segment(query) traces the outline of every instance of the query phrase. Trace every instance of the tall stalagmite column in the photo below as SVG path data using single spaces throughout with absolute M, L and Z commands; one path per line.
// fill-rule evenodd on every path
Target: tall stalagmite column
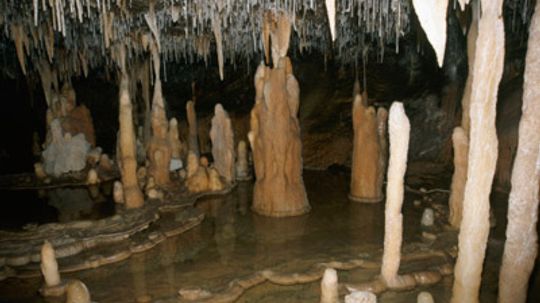
M 235 181 L 235 160 L 234 137 L 231 121 L 228 114 L 223 108 L 221 104 L 216 104 L 214 116 L 211 122 L 212 126 L 210 132 L 210 136 L 212 143 L 212 153 L 214 160 L 214 166 L 218 172 L 227 182 L 231 183 Z
M 526 302 L 527 291 L 529 278 L 534 266 L 538 250 L 538 236 L 536 230 L 538 216 L 540 167 L 540 15 L 540 1 L 537 1 L 533 18 L 530 25 L 528 46 L 524 76 L 522 115 L 519 128 L 519 140 L 517 152 L 513 167 L 511 183 L 512 187 L 509 199 L 507 234 L 499 280 L 499 303 L 522 303 Z
M 402 103 L 396 102 L 391 105 L 389 116 L 389 124 L 390 154 L 387 181 L 385 215 L 385 225 L 384 248 L 381 271 L 381 275 L 384 282 L 390 287 L 394 287 L 403 284 L 399 280 L 398 272 L 400 264 L 400 258 L 402 239 L 402 225 L 403 217 L 401 211 L 404 194 L 404 179 L 407 163 L 407 159 L 410 129 L 410 124 L 403 107 Z
M 266 67 L 262 62 L 255 75 L 256 102 L 251 114 L 251 130 L 248 136 L 252 147 L 256 178 L 252 210 L 263 215 L 278 217 L 301 215 L 310 210 L 302 176 L 302 166 L 300 128 L 297 116 L 299 105 L 299 85 L 293 74 L 290 60 L 286 55 L 288 47 L 290 34 L 290 24 L 288 16 L 283 13 L 268 14 L 265 17 L 265 26 L 262 32 L 271 37 L 272 55 L 275 68 Z
M 463 203 L 463 218 L 460 226 L 459 241 L 459 253 L 455 267 L 452 303 L 478 303 L 482 269 L 489 230 L 489 199 L 497 158 L 497 139 L 495 125 L 496 106 L 498 87 L 502 75 L 504 55 L 504 25 L 502 15 L 502 0 L 481 0 L 482 13 L 479 23 L 479 27 L 473 71 L 473 77 L 470 107 L 470 136 L 467 177 Z
M 196 118 L 195 103 L 191 100 L 186 103 L 186 111 L 188 123 L 189 130 L 188 139 L 188 149 L 193 152 L 196 156 L 200 156 L 199 148 L 198 135 L 197 116 Z
M 129 92 L 129 80 L 127 74 L 123 73 L 122 75 L 119 92 L 120 99 L 119 104 L 119 125 L 120 129 L 119 134 L 119 143 L 121 178 L 124 195 L 124 201 L 127 208 L 137 208 L 142 206 L 145 200 L 139 187 L 136 172 L 137 171 L 135 133 L 133 128 L 132 107 Z
M 354 139 L 350 191 L 349 198 L 354 201 L 363 202 L 379 202 L 382 198 L 382 194 L 378 183 L 379 179 L 379 159 L 381 155 L 378 136 L 378 130 L 376 108 L 367 106 L 367 100 L 363 100 L 362 96 L 357 94 L 353 103 L 353 117 Z
M 464 192 L 467 178 L 467 167 L 468 143 L 468 137 L 465 131 L 462 127 L 456 127 L 453 132 L 452 138 L 454 153 L 454 172 L 452 177 L 451 192 L 449 200 L 449 222 L 452 227 L 456 229 L 459 229 L 462 218 Z

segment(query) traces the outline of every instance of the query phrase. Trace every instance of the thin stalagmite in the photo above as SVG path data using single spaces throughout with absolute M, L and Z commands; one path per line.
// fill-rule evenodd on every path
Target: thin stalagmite
M 212 126 L 210 132 L 210 136 L 212 143 L 212 153 L 214 160 L 214 166 L 217 171 L 227 182 L 231 183 L 235 181 L 235 162 L 234 139 L 234 135 L 230 118 L 227 112 L 223 109 L 222 105 L 218 103 L 215 107 L 214 116 L 211 121 Z
M 407 165 L 407 158 L 410 129 L 410 124 L 404 110 L 403 104 L 395 101 L 390 108 L 389 117 L 390 154 L 387 181 L 385 213 L 385 225 L 384 248 L 381 271 L 381 276 L 383 280 L 390 288 L 399 287 L 403 284 L 408 284 L 408 276 L 401 277 L 397 275 L 399 270 L 403 228 L 402 224 L 403 218 L 401 211 L 404 194 L 404 178 Z
M 362 96 L 357 94 L 353 103 L 353 118 L 354 138 L 352 162 L 350 190 L 349 198 L 354 201 L 361 202 L 378 202 L 382 200 L 382 192 L 378 183 L 379 179 L 380 158 L 381 156 L 378 134 L 377 116 L 375 108 L 366 106 L 367 100 L 363 100 Z
M 137 176 L 136 145 L 136 140 L 133 126 L 132 107 L 129 91 L 129 80 L 127 74 L 123 73 L 120 84 L 119 121 L 119 158 L 119 162 L 121 173 L 121 178 L 124 195 L 124 202 L 127 208 L 136 208 L 141 207 L 144 203 L 143 195 L 139 187 Z
M 59 285 L 61 282 L 60 275 L 58 269 L 58 265 L 56 260 L 55 251 L 53 247 L 49 241 L 45 241 L 41 249 L 41 270 L 47 287 L 53 287 Z
M 338 290 L 338 281 L 337 270 L 330 268 L 325 269 L 323 277 L 321 281 L 321 296 L 320 303 L 339 303 Z
M 467 179 L 463 203 L 463 214 L 459 236 L 459 252 L 455 267 L 452 303 L 475 303 L 479 301 L 479 292 L 481 280 L 482 269 L 489 231 L 489 199 L 497 158 L 498 145 L 495 126 L 495 117 L 498 88 L 503 69 L 505 39 L 504 34 L 504 25 L 502 17 L 502 0 L 481 0 L 482 13 L 479 23 L 473 72 L 472 92 L 470 101 L 470 134 Z
M 456 229 L 459 229 L 462 217 L 463 201 L 464 190 L 467 178 L 467 167 L 468 143 L 468 138 L 465 130 L 461 127 L 456 127 L 453 132 L 452 138 L 454 151 L 454 172 L 452 177 L 451 190 L 449 201 L 449 222 L 452 227 Z
M 508 223 L 506 233 L 506 240 L 499 279 L 499 303 L 526 303 L 527 296 L 528 282 L 533 269 L 538 251 L 538 237 L 536 229 L 538 217 L 540 168 L 540 40 L 540 1 L 537 1 L 533 18 L 530 25 L 529 38 L 524 77 L 522 115 L 519 127 L 519 140 L 517 152 L 513 167 L 508 210 Z

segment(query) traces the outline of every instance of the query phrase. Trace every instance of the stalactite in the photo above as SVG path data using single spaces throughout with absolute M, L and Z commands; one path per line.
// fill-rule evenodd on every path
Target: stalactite
M 508 223 L 506 233 L 506 240 L 499 279 L 499 303 L 526 303 L 528 288 L 528 284 L 538 251 L 538 235 L 536 229 L 538 218 L 540 167 L 540 62 L 540 1 L 537 1 L 535 11 L 530 26 L 524 75 L 523 92 L 522 117 L 519 126 L 519 132 L 518 147 L 512 172 L 512 186 L 509 198 L 508 209 Z
M 459 252 L 454 273 L 455 278 L 451 303 L 478 303 L 482 269 L 489 230 L 489 199 L 497 157 L 497 139 L 495 125 L 495 117 L 498 86 L 502 75 L 504 56 L 504 24 L 501 16 L 502 10 L 502 0 L 481 0 L 482 15 L 479 22 L 474 67 L 470 111 L 470 117 L 471 121 L 467 176 L 463 204 L 463 218 L 460 226 L 459 241 Z
M 332 41 L 335 41 L 336 37 L 336 0 L 325 0 L 325 2 L 327 13 L 329 24 L 331 36 Z
M 212 20 L 212 31 L 213 31 L 216 42 L 216 48 L 219 70 L 220 80 L 224 81 L 224 72 L 223 67 L 224 69 L 223 47 L 222 35 L 221 22 L 218 15 L 214 15 L 214 17 Z
M 447 10 L 448 4 L 448 0 L 431 0 L 427 1 L 423 0 L 413 0 L 412 2 L 420 23 L 426 34 L 427 38 L 435 51 L 440 68 L 443 64 L 446 44 Z
M 11 32 L 11 36 L 15 43 L 16 51 L 18 60 L 22 71 L 25 76 L 26 74 L 26 65 L 25 50 L 26 48 L 28 53 L 28 45 L 29 43 L 28 38 L 21 24 L 11 24 L 10 26 Z

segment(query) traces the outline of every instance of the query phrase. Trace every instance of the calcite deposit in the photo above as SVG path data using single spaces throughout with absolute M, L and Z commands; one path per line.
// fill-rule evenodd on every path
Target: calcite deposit
M 214 166 L 218 173 L 229 183 L 235 182 L 235 159 L 234 136 L 230 118 L 226 111 L 223 108 L 221 104 L 216 104 L 214 112 L 214 116 L 211 122 L 212 126 L 210 132 L 210 138 L 212 142 L 212 153 L 214 160 Z

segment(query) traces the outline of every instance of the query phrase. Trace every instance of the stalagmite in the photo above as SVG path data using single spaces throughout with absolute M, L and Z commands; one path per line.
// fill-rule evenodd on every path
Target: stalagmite
M 540 52 L 540 1 L 537 1 L 532 21 L 530 25 L 524 76 L 522 115 L 519 127 L 519 142 L 512 172 L 511 189 L 508 210 L 508 223 L 506 233 L 506 240 L 499 279 L 499 303 L 525 303 L 527 298 L 528 283 L 538 252 L 538 237 L 536 229 L 538 217 L 540 170 Z
M 466 82 L 462 99 L 462 117 L 461 126 L 464 130 L 467 137 L 469 136 L 470 126 L 470 116 L 469 116 L 472 87 L 474 72 L 474 66 L 476 47 L 476 40 L 478 36 L 478 21 L 476 15 L 474 7 L 479 6 L 476 3 L 473 7 L 473 14 L 472 12 L 473 19 L 467 35 L 467 47 L 468 69 L 468 74 Z
M 247 145 L 245 141 L 241 140 L 238 144 L 237 151 L 236 174 L 236 179 L 240 181 L 249 180 L 252 178 L 248 160 L 248 154 Z
M 274 29 L 271 33 L 272 55 L 278 57 L 274 61 L 274 68 L 266 67 L 262 62 L 255 75 L 256 102 L 251 114 L 251 130 L 248 136 L 251 144 L 255 166 L 256 182 L 254 188 L 253 204 L 252 209 L 256 212 L 263 215 L 278 217 L 301 215 L 310 210 L 302 176 L 302 164 L 300 130 L 299 122 L 297 118 L 299 103 L 299 85 L 293 74 L 290 60 L 286 55 L 289 41 L 290 25 L 288 18 L 284 13 L 279 13 L 276 17 Z
M 128 76 L 124 73 L 123 73 L 120 85 L 119 94 L 120 99 L 119 106 L 119 149 L 120 153 L 119 162 L 121 173 L 121 178 L 124 195 L 124 201 L 127 208 L 136 208 L 141 207 L 144 203 L 143 195 L 139 187 L 136 173 L 137 171 L 136 151 L 135 142 L 136 140 L 133 126 L 132 109 L 131 101 L 129 93 L 129 84 Z
M 403 218 L 401 211 L 404 193 L 404 179 L 407 163 L 407 158 L 410 129 L 410 125 L 402 103 L 394 102 L 390 108 L 389 119 L 390 154 L 387 181 L 385 213 L 385 225 L 384 248 L 381 271 L 381 276 L 384 282 L 391 288 L 399 288 L 404 287 L 411 283 L 414 285 L 414 278 L 410 279 L 409 276 L 398 276 L 402 240 L 403 228 L 402 224 Z
M 451 303 L 478 303 L 482 269 L 489 230 L 489 199 L 496 163 L 498 145 L 495 126 L 495 118 L 498 87 L 502 75 L 504 56 L 504 25 L 502 17 L 502 0 L 481 0 L 482 13 L 479 23 L 479 27 L 474 64 L 472 90 L 470 108 L 470 122 L 471 120 L 467 178 L 463 203 L 463 214 L 459 236 L 459 252 L 454 272 L 454 282 Z
M 99 183 L 100 182 L 99 177 L 95 169 L 93 169 L 93 168 L 89 170 L 87 175 L 86 184 L 90 185 L 94 185 Z
M 115 181 L 113 185 L 113 200 L 117 203 L 121 204 L 124 203 L 124 197 L 123 186 L 121 182 L 119 181 Z
M 69 282 L 66 288 L 66 303 L 91 303 L 91 298 L 88 289 L 84 283 L 78 280 L 74 280 Z
M 379 144 L 376 111 L 374 107 L 368 107 L 365 103 L 368 101 L 363 99 L 360 95 L 356 95 L 353 104 L 353 119 L 354 137 L 351 176 L 350 192 L 349 196 L 351 200 L 361 202 L 378 202 L 382 199 L 381 188 L 382 184 L 378 184 L 379 178 L 380 158 L 381 154 Z
M 454 172 L 452 177 L 451 190 L 449 201 L 449 222 L 452 227 L 456 229 L 459 229 L 462 217 L 463 205 L 463 198 L 467 176 L 467 165 L 468 143 L 468 138 L 463 128 L 459 127 L 455 127 L 452 138 L 454 149 Z
M 378 195 L 383 199 L 383 194 L 384 178 L 387 166 L 388 158 L 388 142 L 387 135 L 388 131 L 387 127 L 388 121 L 388 111 L 384 108 L 380 107 L 377 111 L 377 131 L 379 146 L 379 153 L 378 160 L 379 158 L 378 167 L 378 174 L 376 184 L 378 191 Z
M 41 249 L 41 271 L 45 280 L 46 287 L 51 287 L 58 286 L 61 282 L 60 275 L 58 270 L 58 266 L 55 255 L 55 251 L 53 247 L 49 241 L 45 241 Z
M 417 303 L 434 303 L 434 300 L 432 296 L 429 292 L 420 292 L 417 297 Z
M 195 105 L 193 101 L 188 101 L 186 105 L 186 110 L 189 129 L 188 143 L 189 151 L 191 151 L 198 157 L 200 154 L 199 150 L 198 133 L 197 118 L 196 116 Z
M 218 103 L 215 107 L 214 116 L 211 121 L 212 126 L 210 132 L 210 136 L 212 143 L 212 153 L 214 160 L 214 166 L 217 171 L 227 182 L 232 183 L 235 179 L 235 167 L 234 136 L 231 121 L 227 112 L 223 109 L 222 105 Z
M 320 303 L 339 303 L 338 290 L 338 280 L 337 271 L 331 268 L 327 268 L 324 273 L 323 277 L 321 281 L 321 296 Z
M 153 177 L 156 184 L 161 187 L 168 185 L 170 180 L 169 170 L 172 152 L 168 137 L 168 128 L 169 124 L 165 113 L 164 102 L 161 90 L 161 81 L 156 78 L 152 107 L 151 126 L 152 124 L 152 136 L 148 146 L 147 156 L 148 164 L 148 173 L 150 177 Z
M 173 159 L 180 159 L 182 154 L 182 149 L 183 147 L 181 142 L 179 138 L 178 122 L 176 118 L 173 118 L 169 120 L 169 128 L 168 139 L 170 143 L 171 147 L 171 155 Z
M 332 41 L 335 41 L 336 37 L 336 0 L 325 0 L 326 9 L 328 18 L 331 36 Z
M 439 67 L 443 65 L 446 44 L 447 10 L 448 4 L 448 0 L 413 0 L 412 2 L 420 23 L 426 34 L 427 38 L 435 51 Z

